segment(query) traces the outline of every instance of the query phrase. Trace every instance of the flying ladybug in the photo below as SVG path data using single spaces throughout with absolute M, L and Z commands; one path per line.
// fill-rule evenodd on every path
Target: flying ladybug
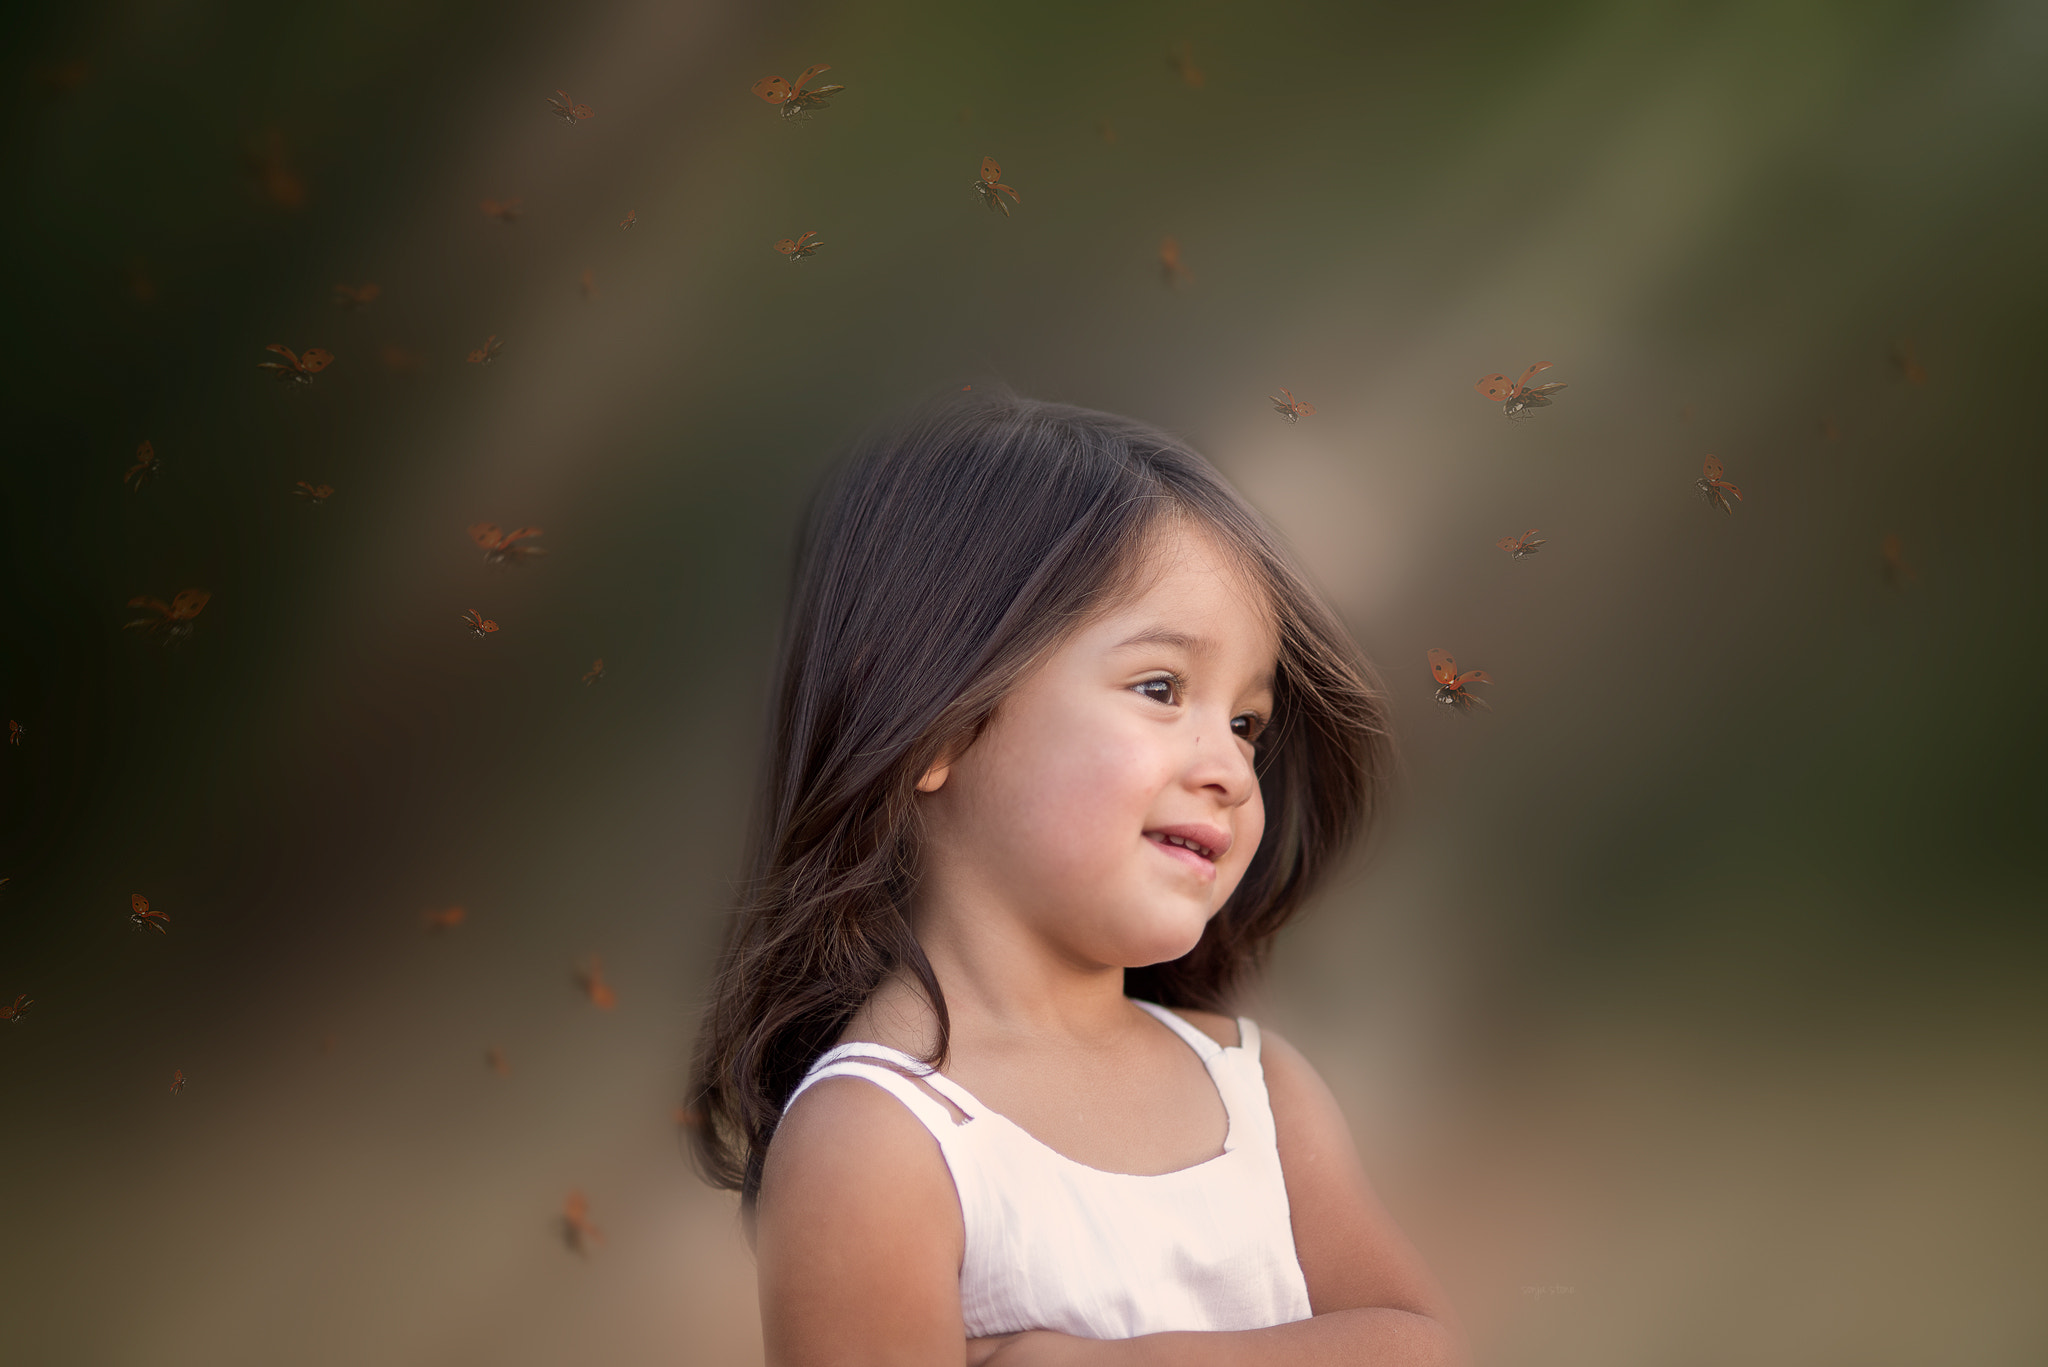
M 476 636 L 482 637 L 499 630 L 498 624 L 493 620 L 483 618 L 478 610 L 472 608 L 462 614 L 462 618 Z
M 170 1087 L 170 1094 L 176 1095 L 184 1089 L 187 1080 L 181 1069 L 174 1069 L 174 1075 Z
M 1501 403 L 1504 415 L 1511 419 L 1528 417 L 1534 408 L 1549 406 L 1552 401 L 1548 396 L 1567 387 L 1564 383 L 1554 382 L 1532 387 L 1529 382 L 1534 376 L 1552 367 L 1552 363 L 1540 362 L 1529 367 L 1518 382 L 1510 382 L 1503 373 L 1482 377 L 1474 386 L 1489 401 Z
M 145 440 L 139 444 L 136 453 L 136 462 L 124 475 L 124 486 L 132 480 L 134 489 L 139 490 L 146 479 L 160 473 L 160 459 L 155 452 L 151 441 Z
M 1447 706 L 1461 706 L 1468 711 L 1475 705 L 1491 707 L 1485 701 L 1469 691 L 1468 685 L 1475 683 L 1492 683 L 1491 679 L 1484 671 L 1474 670 L 1460 674 L 1452 657 L 1442 649 L 1430 649 L 1427 654 L 1433 675 L 1439 686 L 1435 694 L 1436 701 Z
M 582 681 L 586 686 L 603 680 L 606 676 L 604 661 L 600 656 L 582 677 Z
M 589 106 L 574 102 L 567 92 L 558 89 L 555 97 L 549 97 L 547 101 L 553 113 L 572 126 L 579 122 L 594 117 L 594 112 Z
M 1880 546 L 1881 563 L 1883 576 L 1886 585 L 1895 590 L 1903 590 L 1918 574 L 1904 556 L 1902 539 L 1895 533 L 1889 533 L 1883 539 Z
M 583 989 L 593 1006 L 606 1011 L 614 1009 L 616 1005 L 615 991 L 604 980 L 600 957 L 596 954 L 591 954 L 588 966 L 577 971 L 576 978 L 579 986 Z
M 604 1235 L 589 1219 L 589 1202 L 581 1190 L 572 1190 L 564 1200 L 562 1215 L 562 1231 L 564 1239 L 570 1249 L 579 1253 L 587 1253 L 591 1245 L 603 1243 Z
M 332 486 L 326 484 L 314 485 L 304 481 L 296 481 L 297 486 L 293 492 L 297 496 L 308 498 L 316 506 L 322 503 L 335 492 Z
M 504 201 L 485 199 L 480 202 L 480 208 L 484 216 L 496 219 L 508 225 L 514 223 L 522 214 L 522 199 L 515 197 Z
M 11 1006 L 0 1008 L 0 1021 L 12 1024 L 19 1023 L 33 1004 L 33 999 L 24 994 L 19 994 Z
M 169 605 L 145 594 L 130 599 L 127 606 L 148 608 L 159 614 L 156 618 L 142 618 L 126 623 L 125 627 L 142 627 L 151 633 L 168 626 L 167 640 L 178 640 L 190 634 L 193 621 L 210 600 L 210 591 L 188 589 L 177 594 Z
M 618 226 L 622 229 L 629 229 L 637 223 L 637 212 L 630 207 Z
M 1535 529 L 1531 529 L 1518 537 L 1504 537 L 1496 543 L 1499 548 L 1509 552 L 1517 559 L 1535 554 L 1540 546 L 1546 543 L 1546 539 L 1537 537 Z
M 472 539 L 484 552 L 486 562 L 491 564 L 522 563 L 527 556 L 545 554 L 545 548 L 517 544 L 526 539 L 542 535 L 542 529 L 535 527 L 520 527 L 506 533 L 497 524 L 480 523 L 468 527 L 468 533 Z
M 828 97 L 846 88 L 840 84 L 823 85 L 811 90 L 804 89 L 812 79 L 830 69 L 827 65 L 815 65 L 806 69 L 793 85 L 779 76 L 764 77 L 753 84 L 751 92 L 770 104 L 780 106 L 784 119 L 806 116 L 810 110 L 829 106 Z
M 266 195 L 279 207 L 294 210 L 302 208 L 306 200 L 307 190 L 304 180 L 291 168 L 284 138 L 281 132 L 272 129 L 266 143 L 250 150 L 246 157 L 247 165 Z
M 334 303 L 346 308 L 355 309 L 366 308 L 376 300 L 381 293 L 381 287 L 374 283 L 355 286 L 337 283 L 334 287 Z
M 495 334 L 491 334 L 482 347 L 472 350 L 467 357 L 468 363 L 487 364 L 496 358 L 502 346 Z
M 1742 500 L 1741 490 L 1723 479 L 1724 469 L 1722 462 L 1714 455 L 1706 455 L 1703 464 L 1703 475 L 1695 484 L 1708 503 L 1731 515 L 1732 508 L 1723 493 L 1732 493 L 1738 502 Z
M 1171 288 L 1178 288 L 1192 280 L 1191 274 L 1182 263 L 1180 245 L 1175 237 L 1169 235 L 1162 239 L 1159 254 L 1163 284 Z
M 793 261 L 802 259 L 811 255 L 822 245 L 821 241 L 812 241 L 816 236 L 816 232 L 806 232 L 796 239 L 785 238 L 777 240 L 774 245 L 777 250 Z
M 1295 423 L 1298 417 L 1315 415 L 1316 409 L 1312 404 L 1294 399 L 1290 390 L 1282 387 L 1281 397 L 1269 396 L 1269 400 L 1287 423 L 1291 425 Z
M 24 725 L 15 720 L 10 719 L 8 723 L 9 731 L 8 744 L 12 746 L 19 746 L 25 731 Z
M 160 933 L 167 933 L 168 914 L 150 910 L 149 899 L 141 894 L 131 894 L 131 921 L 139 927 L 148 927 Z
M 273 378 L 281 382 L 288 380 L 303 384 L 310 384 L 313 376 L 328 367 L 334 359 L 330 353 L 320 348 L 310 348 L 301 355 L 296 354 L 289 348 L 281 344 L 268 344 L 265 350 L 285 357 L 285 362 L 258 362 L 258 367 L 273 372 Z
M 1021 202 L 1018 192 L 1005 184 L 1000 183 L 1001 167 L 993 158 L 985 156 L 981 161 L 979 178 L 972 186 L 991 212 L 999 210 L 1007 217 L 1010 213 L 1009 205 L 1003 202 L 1001 196 L 1007 194 L 1012 202 Z
M 431 932 L 446 932 L 460 926 L 466 918 L 466 911 L 464 907 L 458 905 L 436 910 L 430 909 L 422 913 L 423 922 Z
M 1912 385 L 1924 385 L 1926 378 L 1926 372 L 1915 356 L 1913 344 L 1909 341 L 1900 340 L 1892 343 L 1890 355 L 1893 364 L 1903 380 Z

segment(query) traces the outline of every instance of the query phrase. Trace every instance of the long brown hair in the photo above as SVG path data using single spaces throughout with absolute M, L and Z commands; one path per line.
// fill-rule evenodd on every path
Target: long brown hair
M 946 1001 L 908 920 L 922 836 L 914 785 L 940 756 L 972 741 L 1006 695 L 1069 636 L 1133 587 L 1150 533 L 1167 517 L 1190 518 L 1213 532 L 1268 595 L 1280 638 L 1274 713 L 1255 758 L 1268 826 L 1240 885 L 1187 956 L 1126 972 L 1126 991 L 1168 1006 L 1222 1010 L 1272 938 L 1371 818 L 1388 757 L 1382 707 L 1365 660 L 1262 520 L 1197 452 L 1164 433 L 1123 417 L 996 392 L 950 397 L 858 442 L 827 479 L 807 517 L 777 673 L 764 790 L 752 837 L 751 872 L 701 1027 L 691 1082 L 695 1158 L 706 1179 L 754 1201 L 768 1144 L 790 1092 L 888 974 L 905 970 L 920 984 L 938 1020 L 937 1067 L 950 1038 Z

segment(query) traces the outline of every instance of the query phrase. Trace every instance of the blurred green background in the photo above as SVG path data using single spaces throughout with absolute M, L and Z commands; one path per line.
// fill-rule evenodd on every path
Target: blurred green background
M 1381 1191 L 1452 1287 L 1488 1361 L 1523 1364 L 2037 1364 L 2043 1356 L 2044 935 L 2040 391 L 2048 9 L 2025 3 L 1404 5 L 521 4 L 183 5 L 134 1 L 17 15 L 7 62 L 4 568 L 0 711 L 25 729 L 0 755 L 0 1000 L 36 1003 L 0 1033 L 0 1359 L 28 1364 L 758 1362 L 751 1268 L 730 1199 L 693 1182 L 670 1115 L 733 878 L 797 510 L 831 450 L 868 419 L 969 382 L 1126 412 L 1188 436 L 1276 521 L 1382 668 L 1404 757 L 1396 801 L 1371 851 L 1288 936 L 1251 1010 L 1301 1044 L 1344 1101 Z M 1546 359 L 1569 388 L 1529 422 L 1508 423 L 1471 383 Z M 785 123 L 747 87 L 822 61 L 848 90 L 806 123 Z M 129 597 L 212 591 L 186 642 L 123 630 Z M 1434 707 L 1428 648 L 1492 673 L 1490 714 Z M 475 521 L 544 527 L 542 560 L 491 568 L 464 532 Z M 336 355 L 312 385 L 274 385 L 254 368 L 271 341 Z M 608 1240 L 583 1258 L 564 1246 L 556 1213 L 579 1188 Z M 969 187 L 985 154 L 1023 196 L 1011 219 L 985 213 Z M 1709 451 L 1746 498 L 1724 518 L 1692 489 Z M 600 953 L 618 1008 L 594 1010 L 574 974 Z M 1284 385 L 1319 411 L 1288 427 L 1264 399 Z M 161 937 L 128 923 L 131 892 L 173 918 Z M 121 477 L 146 438 L 163 472 L 135 491 Z M 557 87 L 597 111 L 574 127 L 547 113 Z M 1534 526 L 1549 544 L 1517 562 L 1493 544 Z M 794 265 L 770 244 L 811 229 L 825 245 Z M 1190 279 L 1166 288 L 1157 254 L 1171 234 Z M 382 287 L 365 310 L 336 307 L 336 282 Z M 457 619 L 474 606 L 503 629 L 479 641 Z

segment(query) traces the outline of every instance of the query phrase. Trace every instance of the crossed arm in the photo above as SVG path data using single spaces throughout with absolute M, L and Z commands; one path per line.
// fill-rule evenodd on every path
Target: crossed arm
M 1259 1330 L 1153 1334 L 1125 1340 L 1092 1340 L 1046 1331 L 968 1341 L 962 1323 L 958 1282 L 964 1236 L 954 1185 L 935 1141 L 895 1099 L 856 1078 L 818 1083 L 784 1120 L 768 1156 L 758 1211 L 757 1239 L 767 1361 L 771 1366 L 946 1367 L 965 1367 L 1238 1367 L 1370 1364 L 1374 1367 L 1455 1367 L 1465 1353 L 1444 1298 L 1418 1255 L 1374 1197 L 1335 1099 L 1299 1052 L 1268 1031 L 1261 1049 L 1297 1247 L 1313 1314 L 1306 1320 Z

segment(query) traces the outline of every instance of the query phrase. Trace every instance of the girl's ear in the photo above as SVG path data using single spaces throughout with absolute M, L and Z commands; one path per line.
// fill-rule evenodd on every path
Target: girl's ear
M 963 741 L 957 739 L 945 747 L 938 758 L 926 771 L 915 786 L 919 793 L 931 793 L 941 788 L 948 778 L 951 769 L 971 740 Z

